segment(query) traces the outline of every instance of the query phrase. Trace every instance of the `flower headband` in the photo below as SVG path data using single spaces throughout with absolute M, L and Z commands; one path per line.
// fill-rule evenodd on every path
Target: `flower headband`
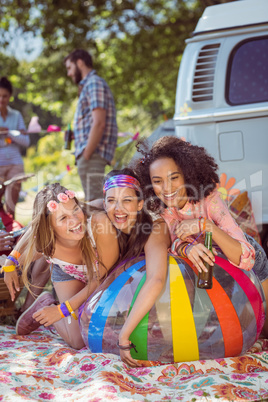
M 140 184 L 138 180 L 131 176 L 127 175 L 117 175 L 109 178 L 105 183 L 103 187 L 103 193 L 105 194 L 109 189 L 117 187 L 128 187 L 138 191 L 140 191 Z
M 60 201 L 58 202 L 54 200 L 52 200 L 47 203 L 47 207 L 50 212 L 53 212 L 57 210 L 58 208 L 59 202 L 63 203 L 66 203 L 70 200 L 68 199 L 72 199 L 75 197 L 75 193 L 74 192 L 70 190 L 66 190 L 64 193 L 60 193 L 57 195 L 57 199 Z

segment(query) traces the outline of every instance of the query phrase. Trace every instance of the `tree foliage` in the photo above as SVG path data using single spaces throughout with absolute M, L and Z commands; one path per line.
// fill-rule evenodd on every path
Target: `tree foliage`
M 75 48 L 85 48 L 92 53 L 97 71 L 109 84 L 115 97 L 117 107 L 120 111 L 124 109 L 144 110 L 156 125 L 165 113 L 169 117 L 173 117 L 177 76 L 181 57 L 185 44 L 185 39 L 190 36 L 205 6 L 229 0 L 54 0 L 2 0 L 0 7 L 0 41 L 5 48 L 13 37 L 21 34 L 28 38 L 30 52 L 32 45 L 31 37 L 41 36 L 43 41 L 42 53 L 37 59 L 29 63 L 25 61 L 18 63 L 10 60 L 8 71 L 12 71 L 13 80 L 20 92 L 19 96 L 23 101 L 39 106 L 61 118 L 65 122 L 69 119 L 70 107 L 77 96 L 77 89 L 66 76 L 63 60 L 66 55 Z M 140 125 L 139 118 L 137 113 L 136 118 Z

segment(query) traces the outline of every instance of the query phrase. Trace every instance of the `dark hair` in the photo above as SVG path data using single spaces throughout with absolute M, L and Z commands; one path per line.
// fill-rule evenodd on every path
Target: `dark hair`
M 120 252 L 120 258 L 116 265 L 125 260 L 129 259 L 134 256 L 139 257 L 143 253 L 145 245 L 150 235 L 152 230 L 153 222 L 151 217 L 148 212 L 143 209 L 137 214 L 137 219 L 135 224 L 131 230 L 130 234 L 126 234 L 117 229 L 118 237 L 118 241 Z M 128 168 L 125 168 L 121 170 L 112 170 L 106 175 L 104 179 L 104 184 L 111 176 L 124 175 L 128 175 L 133 177 L 139 181 L 140 180 L 136 173 L 132 169 Z M 137 196 L 139 201 L 143 199 L 143 193 L 141 188 L 140 191 L 136 191 Z
M 76 62 L 80 59 L 81 60 L 85 63 L 87 67 L 92 68 L 93 66 L 92 55 L 91 57 L 90 53 L 83 49 L 75 49 L 68 55 L 64 58 L 64 62 L 65 64 L 67 60 L 70 60 L 72 62 Z
M 11 82 L 5 77 L 1 77 L 0 80 L 0 88 L 3 88 L 7 90 L 10 94 L 11 95 L 12 95 L 13 90 Z
M 189 202 L 196 203 L 207 196 L 215 189 L 219 179 L 217 172 L 218 166 L 213 157 L 210 156 L 203 147 L 193 145 L 175 136 L 164 136 L 155 142 L 149 151 L 145 141 L 139 141 L 136 146 L 138 150 L 144 157 L 134 162 L 134 168 L 140 178 L 142 188 L 144 188 L 144 195 L 147 200 L 147 208 L 154 212 L 159 211 L 160 207 L 164 206 L 159 198 L 155 196 L 151 183 L 150 176 L 150 165 L 155 161 L 161 158 L 171 158 L 183 172 L 186 191 Z

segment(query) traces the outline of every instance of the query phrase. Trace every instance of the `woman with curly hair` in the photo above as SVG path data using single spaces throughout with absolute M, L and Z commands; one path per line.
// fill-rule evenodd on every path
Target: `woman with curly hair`
M 141 180 L 141 184 L 145 191 L 145 198 L 147 198 L 147 208 L 155 213 L 159 213 L 169 227 L 172 243 L 171 252 L 179 256 L 187 257 L 196 267 L 199 272 L 206 271 L 203 260 L 213 266 L 215 259 L 213 254 L 204 245 L 201 233 L 205 231 L 212 232 L 213 243 L 217 245 L 233 265 L 245 270 L 251 270 L 254 266 L 254 271 L 262 283 L 266 298 L 268 298 L 268 263 L 266 254 L 260 245 L 250 236 L 243 233 L 230 214 L 227 206 L 222 200 L 215 186 L 219 181 L 216 162 L 206 151 L 203 147 L 195 146 L 176 137 L 167 136 L 161 138 L 154 143 L 151 150 L 147 150 L 145 144 L 141 142 L 137 145 L 138 151 L 143 154 L 143 158 L 136 163 L 135 169 Z M 264 328 L 268 334 L 268 324 L 267 319 Z M 214 254 L 217 253 L 214 247 Z

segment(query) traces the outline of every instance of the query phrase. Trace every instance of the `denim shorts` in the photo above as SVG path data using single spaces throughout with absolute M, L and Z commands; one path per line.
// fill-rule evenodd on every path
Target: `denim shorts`
M 76 279 L 72 276 L 63 271 L 58 264 L 51 264 L 50 267 L 51 275 L 51 279 L 52 283 L 56 282 L 60 282 L 73 280 Z
M 252 269 L 253 269 L 254 272 L 258 277 L 260 281 L 261 282 L 265 281 L 268 277 L 268 261 L 267 256 L 264 250 L 256 240 L 247 234 L 245 233 L 246 240 L 254 247 L 255 251 L 255 263 Z

